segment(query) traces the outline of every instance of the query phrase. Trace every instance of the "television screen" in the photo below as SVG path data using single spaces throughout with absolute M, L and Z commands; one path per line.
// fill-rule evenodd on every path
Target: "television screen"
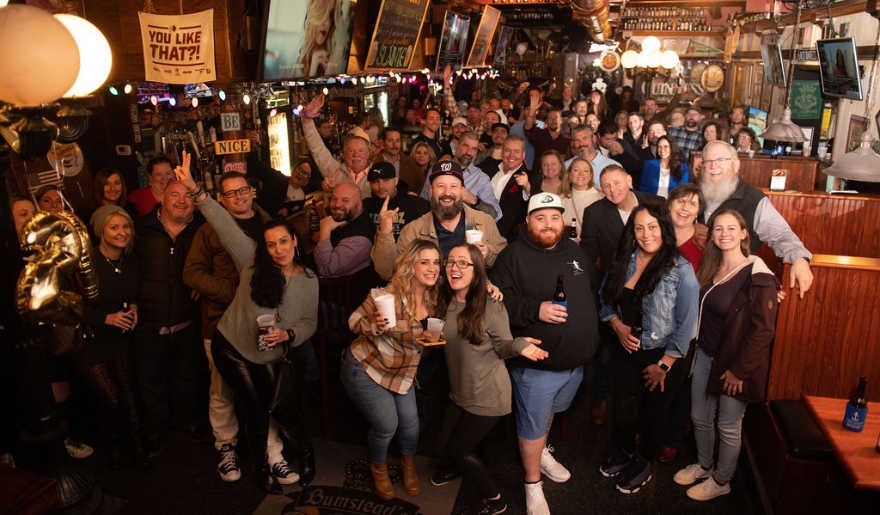
M 846 98 L 854 100 L 863 100 L 856 47 L 854 37 L 817 40 L 817 49 L 820 65 L 820 73 L 822 93 L 827 96 L 833 96 Z
M 271 0 L 266 3 L 264 16 L 265 24 L 262 37 L 262 52 L 258 74 L 260 81 L 265 82 L 332 76 L 346 73 L 349 59 L 356 0 Z
M 446 11 L 435 70 L 442 71 L 448 63 L 454 71 L 461 70 L 464 59 L 464 53 L 467 43 L 470 18 L 462 16 L 456 13 L 450 11 Z

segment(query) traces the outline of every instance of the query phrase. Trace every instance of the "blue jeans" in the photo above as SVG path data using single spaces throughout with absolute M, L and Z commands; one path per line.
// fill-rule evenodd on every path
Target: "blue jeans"
M 408 456 L 414 455 L 417 451 L 419 431 L 419 424 L 415 398 L 415 386 L 411 387 L 406 394 L 397 394 L 377 384 L 367 373 L 359 361 L 353 357 L 349 349 L 345 349 L 342 358 L 341 379 L 347 394 L 369 422 L 368 443 L 371 461 L 377 464 L 386 462 L 389 445 L 396 432 L 401 454 Z
M 718 416 L 717 428 L 720 441 L 718 462 L 713 476 L 722 482 L 732 480 L 741 448 L 742 420 L 748 404 L 727 395 L 711 394 L 706 391 L 713 360 L 699 348 L 696 353 L 696 360 L 692 380 L 692 407 L 691 414 L 698 454 L 698 463 L 706 469 L 712 466 L 715 441 L 715 421 L 716 411 Z

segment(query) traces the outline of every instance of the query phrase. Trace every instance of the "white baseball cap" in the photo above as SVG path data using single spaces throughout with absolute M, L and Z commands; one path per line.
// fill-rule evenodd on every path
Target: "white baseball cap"
M 528 215 L 535 211 L 547 208 L 554 208 L 562 212 L 566 211 L 562 204 L 559 196 L 551 193 L 546 193 L 542 192 L 531 196 L 528 205 Z

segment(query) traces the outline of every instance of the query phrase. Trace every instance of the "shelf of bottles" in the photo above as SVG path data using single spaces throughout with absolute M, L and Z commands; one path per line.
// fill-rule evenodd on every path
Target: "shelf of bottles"
M 622 15 L 622 29 L 630 31 L 678 31 L 701 32 L 712 32 L 712 26 L 703 9 L 699 7 L 670 7 L 648 6 L 646 7 L 632 7 L 626 8 Z

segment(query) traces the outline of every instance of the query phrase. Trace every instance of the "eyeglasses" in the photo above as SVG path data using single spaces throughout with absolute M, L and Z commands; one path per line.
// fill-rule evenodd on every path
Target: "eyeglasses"
M 681 206 L 685 206 L 685 205 L 689 206 L 693 208 L 698 208 L 700 204 L 696 201 L 690 200 L 690 201 L 685 198 L 681 197 L 683 198 L 677 198 L 673 200 L 674 203 Z
M 719 167 L 725 162 L 734 160 L 731 158 L 717 158 L 719 159 L 709 160 L 704 160 L 703 163 L 706 168 L 710 168 L 714 165 L 718 165 Z
M 232 190 L 228 191 L 222 193 L 223 196 L 227 198 L 234 198 L 237 194 L 242 196 L 246 195 L 251 192 L 251 187 L 247 186 L 236 190 Z
M 454 266 L 458 267 L 461 270 L 466 270 L 469 266 L 473 266 L 473 263 L 468 262 L 464 260 L 457 260 L 447 259 L 444 263 L 445 267 L 450 268 Z

